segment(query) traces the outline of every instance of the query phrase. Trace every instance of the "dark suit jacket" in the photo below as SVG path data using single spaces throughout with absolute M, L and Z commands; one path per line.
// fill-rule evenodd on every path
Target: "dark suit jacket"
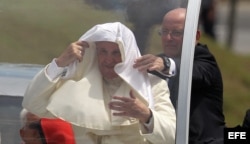
M 246 112 L 242 125 L 243 128 L 250 128 L 250 110 L 249 108 Z
M 193 67 L 192 85 L 191 94 L 190 116 L 189 135 L 189 144 L 202 144 L 223 143 L 224 128 L 225 126 L 223 111 L 223 85 L 221 73 L 214 57 L 209 51 L 206 45 L 197 44 L 195 48 Z M 178 73 L 176 77 L 169 78 L 170 97 L 174 106 L 176 107 L 178 94 L 179 79 Z M 179 73 L 180 60 L 176 59 L 175 60 L 177 67 L 177 72 Z

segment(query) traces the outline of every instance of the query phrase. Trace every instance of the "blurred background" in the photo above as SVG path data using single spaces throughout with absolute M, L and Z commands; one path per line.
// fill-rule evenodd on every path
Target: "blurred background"
M 216 56 L 217 60 L 220 65 L 222 71 L 224 86 L 224 112 L 226 117 L 226 121 L 227 125 L 232 127 L 242 123 L 242 120 L 245 114 L 246 110 L 250 108 L 250 78 L 249 74 L 250 66 L 250 47 L 249 49 L 250 41 L 250 0 L 217 0 L 216 10 L 215 25 L 214 30 L 216 39 L 214 40 L 215 44 L 219 46 L 213 52 Z M 216 51 L 220 48 L 220 52 Z
M 230 46 L 229 49 L 230 49 L 237 54 L 244 55 L 249 55 L 250 53 L 249 43 L 250 39 L 249 35 L 250 33 L 250 1 L 246 0 L 222 0 L 218 2 L 218 5 L 216 9 L 217 16 L 216 17 L 216 24 L 215 29 L 217 37 L 218 42 L 225 45 Z
M 158 54 L 161 50 L 161 46 L 160 39 L 157 33 L 160 23 L 165 12 L 158 11 L 162 9 L 168 10 L 177 5 L 181 5 L 185 7 L 187 1 L 176 0 L 172 2 L 168 0 L 143 0 L 132 0 L 128 1 L 124 0 L 62 0 L 0 0 L 0 62 L 15 63 L 25 63 L 40 64 L 44 65 L 50 62 L 53 58 L 58 56 L 71 42 L 76 41 L 83 33 L 94 25 L 100 23 L 118 21 L 124 23 L 132 29 L 135 34 L 142 53 L 149 53 Z M 205 18 L 201 19 L 200 23 L 203 33 L 202 42 L 207 44 L 210 49 L 215 56 L 222 72 L 224 85 L 224 112 L 226 119 L 227 126 L 233 127 L 242 123 L 246 111 L 250 106 L 250 51 L 249 47 L 250 43 L 250 0 L 220 0 L 208 1 L 204 0 L 202 4 L 201 10 Z

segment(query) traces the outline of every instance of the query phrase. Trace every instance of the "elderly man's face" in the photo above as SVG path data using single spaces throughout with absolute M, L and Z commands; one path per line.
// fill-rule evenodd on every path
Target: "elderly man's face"
M 119 49 L 118 44 L 111 42 L 96 42 L 97 51 L 98 63 L 100 71 L 102 75 L 105 79 L 112 79 L 118 77 L 114 70 L 114 66 L 122 61 L 121 58 L 121 54 Z
M 20 135 L 22 139 L 25 143 L 26 144 L 40 144 L 41 142 L 42 141 L 38 140 L 39 133 L 35 130 L 34 129 L 30 129 L 28 126 L 31 122 L 38 121 L 40 118 L 37 116 L 33 114 L 28 112 L 26 116 L 26 122 L 24 126 L 20 129 Z
M 39 132 L 37 130 L 29 128 L 28 126 L 25 126 L 20 130 L 23 131 L 21 135 L 22 138 L 24 143 L 27 144 L 42 144 L 42 143 Z
M 183 34 L 184 27 L 185 21 L 185 11 L 181 10 L 173 10 L 165 15 L 165 16 L 162 23 L 161 36 L 163 49 L 165 54 L 170 57 L 177 57 L 181 55 L 182 46 Z

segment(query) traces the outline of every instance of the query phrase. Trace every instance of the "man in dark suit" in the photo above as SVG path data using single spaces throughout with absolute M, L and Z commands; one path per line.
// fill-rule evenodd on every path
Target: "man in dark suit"
M 247 109 L 245 115 L 242 125 L 243 128 L 250 128 L 250 109 Z
M 198 29 L 197 31 L 196 38 L 196 44 L 194 56 L 192 81 L 191 98 L 190 118 L 189 133 L 189 144 L 215 144 L 223 143 L 223 134 L 225 125 L 223 111 L 223 85 L 221 73 L 214 57 L 209 51 L 207 46 L 199 43 L 198 40 L 200 39 L 201 33 Z M 143 56 L 135 61 L 134 67 L 141 71 L 145 71 L 146 70 L 154 73 L 161 77 L 163 77 L 168 80 L 170 91 L 170 97 L 174 106 L 176 107 L 178 100 L 179 75 L 182 44 L 186 12 L 186 9 L 182 8 L 177 8 L 169 12 L 164 16 L 160 32 L 162 43 L 164 53 L 157 56 L 152 55 L 148 54 Z M 175 60 L 177 74 L 173 77 L 169 78 L 162 75 L 162 74 L 167 72 L 169 67 L 169 57 Z

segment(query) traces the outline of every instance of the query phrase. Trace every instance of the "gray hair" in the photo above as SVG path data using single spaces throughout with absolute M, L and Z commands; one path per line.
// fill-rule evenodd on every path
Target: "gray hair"
M 21 112 L 20 113 L 20 117 L 21 127 L 24 127 L 27 121 L 27 116 L 28 112 L 27 109 L 23 108 Z

